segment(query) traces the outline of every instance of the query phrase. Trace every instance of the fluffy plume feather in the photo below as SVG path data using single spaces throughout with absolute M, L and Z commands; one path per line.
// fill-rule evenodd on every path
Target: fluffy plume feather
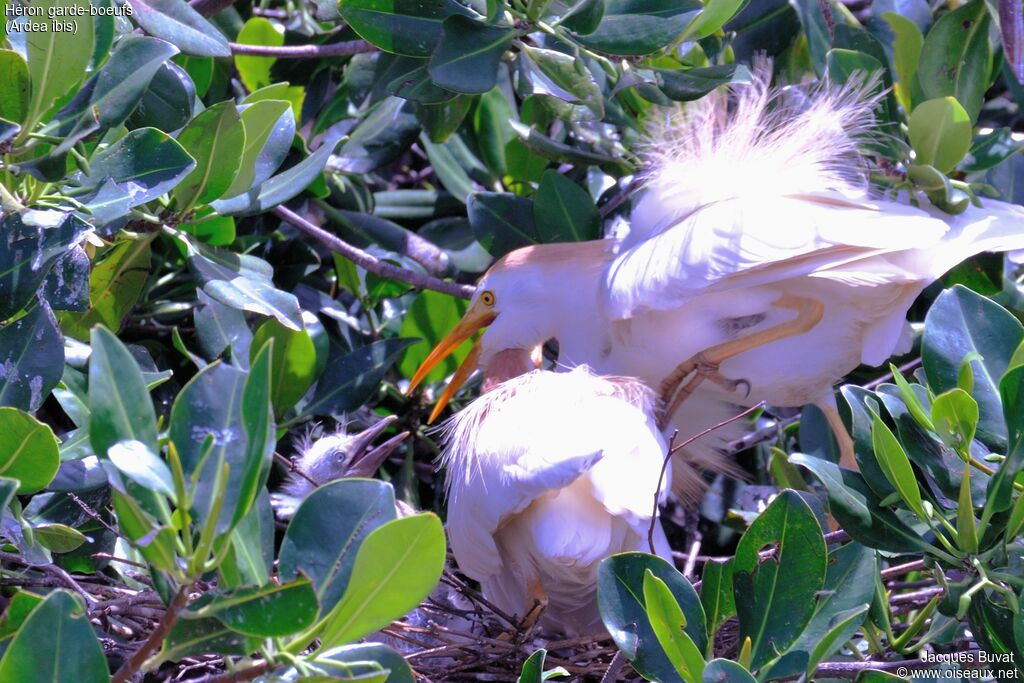
M 639 235 L 646 237 L 711 203 L 738 197 L 834 194 L 853 199 L 863 197 L 867 189 L 867 166 L 857 146 L 873 134 L 873 110 L 880 98 L 877 78 L 854 78 L 841 88 L 818 87 L 809 93 L 796 88 L 771 88 L 771 66 L 765 62 L 754 66 L 752 84 L 718 91 L 682 109 L 661 112 L 649 124 L 651 141 L 645 154 L 650 163 L 643 182 L 647 191 L 631 217 L 630 242 Z M 671 208 L 671 219 L 666 222 L 666 207 Z

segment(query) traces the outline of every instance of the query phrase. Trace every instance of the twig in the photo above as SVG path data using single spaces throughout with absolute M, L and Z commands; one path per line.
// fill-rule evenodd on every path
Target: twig
M 687 579 L 692 579 L 698 556 L 701 546 L 701 539 L 696 539 L 692 543 L 684 565 L 683 574 Z
M 340 56 L 345 56 L 377 51 L 376 47 L 363 40 L 355 40 L 317 45 L 275 46 L 250 45 L 235 43 L 229 43 L 233 55 L 246 55 L 270 57 L 281 59 L 311 59 Z
M 36 565 L 30 563 L 20 556 L 16 554 L 4 552 L 0 552 L 0 560 L 17 563 L 31 569 L 37 569 L 55 578 L 72 589 L 83 597 L 89 607 L 95 606 L 97 600 L 90 594 L 69 574 L 63 569 L 53 563 Z
M 839 678 L 848 679 L 855 679 L 865 670 L 893 671 L 903 668 L 914 670 L 929 668 L 941 662 L 931 663 L 921 659 L 908 659 L 910 660 L 882 661 L 825 662 L 819 665 L 816 671 L 817 675 L 815 679 Z
M 88 516 L 117 537 L 122 537 L 120 533 L 105 520 L 102 517 L 99 513 L 86 503 L 82 499 L 72 492 L 66 493 L 72 501 Z
M 118 557 L 108 553 L 99 552 L 91 555 L 91 559 L 103 559 L 108 561 L 117 562 L 143 569 L 148 570 L 149 566 L 145 564 L 124 558 Z
M 621 651 L 617 651 L 609 664 L 607 669 L 601 679 L 601 683 L 612 683 L 617 680 L 619 673 L 627 661 Z
M 111 679 L 111 683 L 125 683 L 137 672 L 141 669 L 150 656 L 162 646 L 163 641 L 177 620 L 180 613 L 186 605 L 191 585 L 183 583 L 169 604 L 165 613 L 149 636 L 133 654 L 117 671 Z
M 308 482 L 315 488 L 320 486 L 320 483 L 301 470 L 296 464 L 295 462 L 278 453 L 275 451 L 273 455 L 275 460 L 288 468 L 289 472 L 294 473 L 305 479 Z
M 622 204 L 643 185 L 643 181 L 635 177 L 626 187 L 621 190 L 608 201 L 599 208 L 599 213 L 602 218 L 606 217 Z
M 648 530 L 648 542 L 652 554 L 656 554 L 653 540 L 660 498 L 660 494 L 666 471 L 671 458 L 676 452 L 683 449 L 695 441 L 718 429 L 743 418 L 760 409 L 766 404 L 762 401 L 738 414 L 708 428 L 689 438 L 677 446 L 673 445 L 676 434 L 672 435 L 662 466 L 654 494 L 654 501 L 650 524 Z
M 199 679 L 195 679 L 190 683 L 239 683 L 245 681 L 250 681 L 261 676 L 269 671 L 271 667 L 270 663 L 264 661 L 253 666 L 233 672 L 205 676 Z
M 449 282 L 387 263 L 368 253 L 349 244 L 343 240 L 308 221 L 284 206 L 279 206 L 272 210 L 280 218 L 284 220 L 330 249 L 340 254 L 362 268 L 379 276 L 404 282 L 418 288 L 436 291 L 460 298 L 470 299 L 474 291 L 473 287 Z
M 923 560 L 919 560 L 888 568 L 880 572 L 881 578 L 885 580 L 899 576 L 902 576 L 914 571 L 919 571 L 925 569 L 925 564 Z

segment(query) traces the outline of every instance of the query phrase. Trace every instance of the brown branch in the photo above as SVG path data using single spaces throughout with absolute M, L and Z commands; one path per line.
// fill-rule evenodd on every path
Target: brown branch
M 86 591 L 73 577 L 60 567 L 52 563 L 36 565 L 30 563 L 20 556 L 16 554 L 4 552 L 0 552 L 0 560 L 20 564 L 30 569 L 37 569 L 49 575 L 64 585 L 72 589 L 83 597 L 89 607 L 94 606 L 97 602 L 96 598 Z
M 284 206 L 278 206 L 272 211 L 280 218 L 319 242 L 326 247 L 340 254 L 362 268 L 379 276 L 403 282 L 417 288 L 428 289 L 464 299 L 470 299 L 474 291 L 473 287 L 449 282 L 390 264 L 350 244 L 317 226 Z
M 673 455 L 697 440 L 718 429 L 747 416 L 764 407 L 764 402 L 762 401 L 736 415 L 729 418 L 704 430 L 689 438 L 677 446 L 673 445 L 677 432 L 673 433 L 670 439 L 667 450 L 659 476 L 657 485 L 654 494 L 654 504 L 651 517 L 651 521 L 648 530 L 648 542 L 652 554 L 656 554 L 653 539 L 660 499 L 660 493 L 668 465 Z
M 270 57 L 281 59 L 312 59 L 341 56 L 346 56 L 377 51 L 375 46 L 363 40 L 355 40 L 317 45 L 275 46 L 251 45 L 235 43 L 229 43 L 233 55 L 244 55 Z
M 601 680 L 601 683 L 612 683 L 617 680 L 619 673 L 625 664 L 626 661 L 624 656 L 621 651 L 617 651 L 608 666 Z
M 168 606 L 166 611 L 149 636 L 112 677 L 111 683 L 125 683 L 136 673 L 140 670 L 151 655 L 159 649 L 187 603 L 191 584 L 184 584 L 179 589 Z

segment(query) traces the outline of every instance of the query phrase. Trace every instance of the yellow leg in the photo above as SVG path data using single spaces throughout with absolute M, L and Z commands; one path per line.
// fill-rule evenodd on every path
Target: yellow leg
M 832 399 L 827 402 L 816 403 L 825 415 L 826 419 L 834 434 L 839 446 L 840 456 L 839 464 L 848 469 L 859 471 L 859 467 L 855 458 L 854 443 L 844 424 Z
M 732 391 L 742 384 L 746 384 L 749 391 L 749 383 L 744 380 L 731 380 L 721 376 L 717 369 L 723 361 L 746 351 L 785 338 L 804 333 L 815 327 L 820 321 L 824 312 L 824 305 L 816 299 L 785 294 L 771 304 L 776 307 L 795 311 L 797 315 L 793 319 L 773 326 L 764 330 L 708 348 L 682 363 L 661 383 L 661 396 L 666 407 L 658 424 L 663 428 L 671 419 L 680 406 L 702 381 L 708 379 Z M 695 375 L 680 388 L 684 380 L 691 375 Z
M 539 578 L 535 578 L 530 584 L 527 597 L 532 602 L 531 606 L 517 627 L 498 636 L 498 640 L 510 641 L 521 635 L 528 635 L 536 625 L 548 604 L 548 599 Z

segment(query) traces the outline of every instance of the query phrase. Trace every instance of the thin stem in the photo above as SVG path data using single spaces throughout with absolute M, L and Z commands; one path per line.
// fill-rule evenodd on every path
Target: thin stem
M 229 43 L 232 53 L 236 55 L 246 55 L 272 57 L 282 59 L 314 59 L 339 56 L 346 56 L 377 51 L 376 47 L 363 40 L 355 40 L 318 45 L 276 46 L 249 45 L 236 43 Z
M 470 299 L 476 288 L 445 281 L 435 277 L 415 272 L 383 261 L 315 225 L 284 206 L 278 206 L 272 211 L 280 218 L 332 250 L 340 254 L 362 268 L 379 276 L 404 282 L 418 288 L 436 291 L 460 298 Z
M 111 683 L 126 683 L 131 677 L 142 669 L 149 657 L 161 647 L 164 640 L 177 620 L 187 602 L 191 584 L 184 584 L 179 589 L 168 606 L 166 611 L 151 634 L 143 643 L 112 677 Z

